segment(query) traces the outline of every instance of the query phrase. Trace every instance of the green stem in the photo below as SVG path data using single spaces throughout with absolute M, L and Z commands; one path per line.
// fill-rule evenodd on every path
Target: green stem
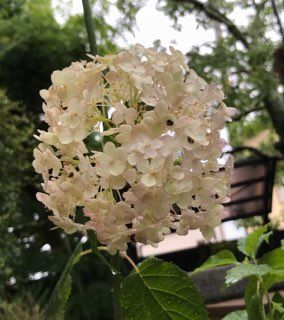
M 261 314 L 261 318 L 262 320 L 266 320 L 266 316 L 265 309 L 263 302 L 263 293 L 260 292 L 261 288 L 262 279 L 259 275 L 258 277 L 257 286 L 257 293 L 260 298 L 260 302 L 261 304 L 260 308 Z
M 84 11 L 84 15 L 85 23 L 87 31 L 90 48 L 91 53 L 94 55 L 98 54 L 98 50 L 97 46 L 96 37 L 93 27 L 92 15 L 89 0 L 82 0 L 83 7 Z
M 119 301 L 119 296 L 122 278 L 121 273 L 113 273 L 112 291 L 113 307 L 113 313 L 114 311 L 113 319 L 116 320 L 121 320 L 123 319 L 122 314 L 122 310 Z M 118 253 L 117 255 L 111 257 L 111 262 L 113 266 L 115 269 L 120 271 L 121 267 L 121 258 Z
M 271 299 L 270 301 L 269 293 L 266 289 L 265 292 L 265 294 L 267 302 L 267 307 L 268 315 L 267 319 L 270 319 L 270 315 L 271 315 L 271 319 L 273 319 L 272 314 L 272 310 L 273 312 L 272 308 Z

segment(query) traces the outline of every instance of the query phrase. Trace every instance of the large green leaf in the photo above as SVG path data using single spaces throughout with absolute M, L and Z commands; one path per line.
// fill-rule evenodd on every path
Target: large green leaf
M 132 272 L 122 283 L 120 300 L 124 312 L 125 320 L 187 320 L 204 320 L 208 319 L 207 313 L 201 296 L 196 287 L 186 273 L 172 263 L 167 262 L 154 258 L 149 258 L 139 265 L 139 272 Z
M 233 312 L 232 312 L 225 316 L 222 320 L 248 320 L 248 315 L 246 310 L 238 310 Z
M 256 265 L 247 263 L 243 263 L 237 265 L 231 269 L 227 272 L 225 284 L 228 286 L 234 284 L 243 279 L 252 276 L 263 276 L 266 274 L 273 272 L 273 269 L 266 265 Z
M 262 242 L 264 241 L 268 242 L 268 239 L 271 234 L 271 232 L 266 232 L 269 226 L 269 224 L 267 224 L 259 228 L 250 234 L 245 238 L 239 240 L 238 243 L 238 249 L 247 256 L 251 258 L 255 258 L 258 249 Z
M 273 270 L 272 272 L 268 274 L 263 276 L 263 285 L 264 285 L 266 289 L 268 289 L 274 284 L 284 281 L 284 249 L 281 247 L 264 254 L 258 261 L 259 264 L 265 264 L 271 267 Z
M 45 308 L 44 320 L 60 320 L 64 319 L 65 308 L 66 304 L 71 292 L 72 287 L 72 283 L 71 272 L 72 268 L 79 260 L 81 256 L 80 254 L 82 250 L 82 245 L 80 241 L 79 242 L 74 250 L 65 267 L 55 287 L 46 309 Z
M 205 271 L 214 267 L 226 265 L 231 264 L 235 264 L 237 261 L 233 253 L 227 250 L 223 250 L 217 253 L 218 254 L 213 255 L 206 260 L 199 268 L 195 269 L 193 273 L 191 275 L 201 272 Z

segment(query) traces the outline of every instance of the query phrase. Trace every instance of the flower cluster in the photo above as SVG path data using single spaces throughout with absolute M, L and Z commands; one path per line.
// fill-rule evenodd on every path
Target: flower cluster
M 110 253 L 126 250 L 128 242 L 134 239 L 139 242 L 156 245 L 173 229 L 180 235 L 186 235 L 190 229 L 199 229 L 205 237 L 211 237 L 214 227 L 220 223 L 220 214 L 229 192 L 229 178 L 232 165 L 229 159 L 224 170 L 219 160 L 225 143 L 220 137 L 220 130 L 233 114 L 235 109 L 226 107 L 222 91 L 214 84 L 208 84 L 186 65 L 185 58 L 180 52 L 170 48 L 171 54 L 160 52 L 137 45 L 116 55 L 91 57 L 91 62 L 84 61 L 72 63 L 70 67 L 54 72 L 51 77 L 52 84 L 48 90 L 41 90 L 40 95 L 46 101 L 43 105 L 44 119 L 48 126 L 48 132 L 40 131 L 36 138 L 41 142 L 34 152 L 34 169 L 43 176 L 43 193 L 38 193 L 37 198 L 54 214 L 48 218 L 68 233 L 93 229 L 101 243 L 106 245 Z M 93 150 L 88 146 L 99 134 L 102 147 Z M 84 219 L 78 220 L 78 211 L 84 212 Z

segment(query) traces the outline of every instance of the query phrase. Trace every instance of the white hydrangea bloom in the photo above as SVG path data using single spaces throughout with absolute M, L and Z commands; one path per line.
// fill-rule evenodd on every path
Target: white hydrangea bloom
M 38 193 L 37 198 L 55 214 L 49 218 L 53 223 L 67 232 L 93 230 L 101 243 L 106 245 L 110 253 L 114 254 L 118 250 L 126 250 L 128 241 L 134 240 L 156 246 L 173 228 L 179 235 L 184 235 L 193 229 L 200 229 L 205 237 L 212 236 L 213 228 L 220 223 L 220 215 L 223 209 L 222 203 L 228 200 L 229 190 L 229 180 L 232 164 L 230 159 L 224 171 L 218 161 L 225 143 L 220 137 L 220 130 L 234 113 L 234 109 L 226 106 L 223 101 L 224 93 L 214 84 L 208 84 L 186 65 L 185 58 L 180 52 L 170 48 L 171 54 L 160 52 L 137 45 L 131 49 L 115 55 L 93 57 L 91 62 L 84 61 L 72 63 L 69 67 L 59 71 L 54 71 L 51 77 L 52 85 L 48 90 L 41 90 L 40 95 L 46 101 L 43 105 L 44 119 L 48 125 L 48 131 L 39 131 L 37 138 L 40 142 L 39 146 L 34 152 L 34 169 L 43 176 L 43 193 Z M 104 143 L 102 150 L 89 150 L 86 138 L 95 131 L 100 134 L 103 142 L 107 137 L 108 142 Z M 82 208 L 88 221 L 84 224 L 78 222 L 76 208 Z

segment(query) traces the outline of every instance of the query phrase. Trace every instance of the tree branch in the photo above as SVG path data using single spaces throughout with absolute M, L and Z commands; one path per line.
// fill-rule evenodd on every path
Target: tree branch
M 237 121 L 241 120 L 244 117 L 253 112 L 259 111 L 263 109 L 264 108 L 258 107 L 253 107 L 253 108 L 246 110 L 243 112 L 238 114 L 232 118 L 232 121 Z
M 279 137 L 279 141 L 275 147 L 284 155 L 284 127 L 283 123 L 284 115 L 284 109 L 283 98 L 279 97 L 276 91 L 271 93 L 262 98 L 263 103 L 264 107 L 268 112 L 273 124 L 275 130 Z M 250 45 L 242 32 L 238 28 L 227 16 L 222 13 L 215 7 L 209 3 L 204 3 L 199 0 L 167 0 L 177 3 L 189 4 L 193 5 L 196 9 L 205 13 L 207 17 L 219 22 L 225 24 L 230 33 L 238 40 L 242 42 L 244 46 L 248 49 Z M 261 6 L 264 6 L 266 4 L 267 0 L 261 1 Z M 254 109 L 249 109 L 248 113 L 252 111 L 257 111 Z M 243 115 L 238 116 L 242 117 Z
M 265 5 L 269 0 L 264 0 L 260 3 L 259 4 L 259 8 L 262 9 L 263 9 Z
M 235 24 L 227 16 L 222 13 L 215 7 L 212 4 L 208 3 L 203 3 L 198 0 L 171 0 L 177 3 L 186 3 L 194 5 L 195 8 L 206 13 L 207 16 L 212 19 L 221 23 L 225 24 L 230 33 L 238 40 L 242 42 L 244 46 L 248 49 L 249 48 L 249 44 L 247 40 L 243 34 Z
M 276 4 L 274 0 L 271 0 L 273 11 L 277 21 L 279 29 L 280 35 L 281 33 L 282 40 L 284 43 L 284 30 L 282 24 L 277 8 Z
M 233 147 L 233 149 L 225 152 L 222 154 L 233 154 L 245 151 L 249 151 L 261 157 L 262 158 L 266 157 L 264 158 L 270 157 L 269 155 L 265 154 L 258 149 L 252 147 L 246 146 L 236 146 L 238 147 Z
M 83 7 L 84 11 L 84 16 L 86 28 L 87 30 L 88 38 L 90 46 L 91 54 L 95 55 L 98 54 L 98 50 L 97 46 L 96 37 L 93 27 L 93 23 L 92 18 L 91 9 L 90 5 L 89 0 L 82 0 Z
M 264 106 L 268 112 L 270 116 L 275 130 L 279 137 L 279 141 L 276 145 L 276 147 L 284 156 L 284 125 L 283 127 L 284 112 L 283 99 L 282 99 L 276 94 L 272 95 L 271 95 L 264 98 Z
M 259 105 L 263 102 L 264 96 L 261 94 L 254 98 L 251 104 L 250 108 L 249 108 L 241 113 L 238 114 L 232 118 L 232 121 L 238 121 L 240 120 L 247 115 L 251 113 L 256 111 L 260 111 L 264 109 L 264 107 Z M 251 90 L 251 91 L 252 92 L 254 89 Z
M 255 8 L 256 10 L 258 6 L 255 1 L 256 0 L 252 0 L 252 4 Z
M 223 155 L 226 154 L 233 154 L 245 151 L 249 151 L 254 154 L 260 157 L 261 158 L 268 158 L 278 160 L 284 160 L 284 158 L 280 156 L 277 155 L 264 153 L 260 150 L 256 148 L 247 146 L 239 146 L 237 147 L 233 147 L 233 149 L 225 152 L 224 151 Z

